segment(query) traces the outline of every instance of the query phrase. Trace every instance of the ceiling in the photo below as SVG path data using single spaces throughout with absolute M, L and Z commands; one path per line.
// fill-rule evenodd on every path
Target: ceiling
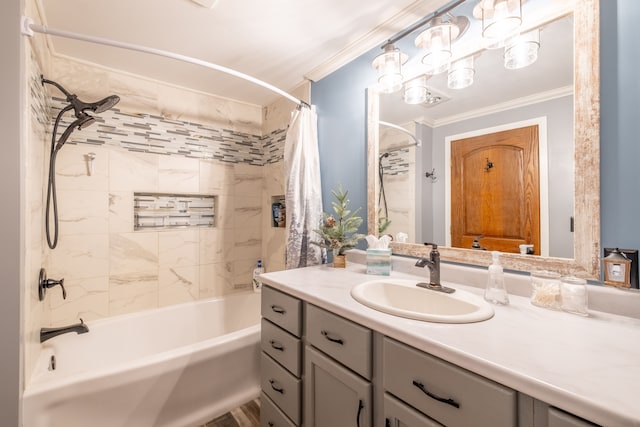
M 154 48 L 184 55 L 233 69 L 252 76 L 288 92 L 307 79 L 317 80 L 374 47 L 443 4 L 444 0 L 227 0 L 218 0 L 211 10 L 189 0 L 37 0 L 45 25 L 52 28 Z M 52 36 L 50 42 L 54 54 L 74 58 L 204 92 L 259 105 L 267 105 L 279 96 L 258 86 L 213 70 L 167 58 Z

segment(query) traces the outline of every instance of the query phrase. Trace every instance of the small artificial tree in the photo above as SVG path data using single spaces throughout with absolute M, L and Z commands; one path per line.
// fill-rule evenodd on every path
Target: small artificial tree
M 333 251 L 335 255 L 344 255 L 345 251 L 356 246 L 359 240 L 364 238 L 364 234 L 358 234 L 357 231 L 364 220 L 356 214 L 360 211 L 360 207 L 353 212 L 348 209 L 349 200 L 347 198 L 349 192 L 343 190 L 341 184 L 338 184 L 338 189 L 331 191 L 337 201 L 332 202 L 332 206 L 334 211 L 334 216 L 323 212 L 323 222 L 320 228 L 314 231 L 321 237 L 320 241 L 312 243 L 329 251 Z

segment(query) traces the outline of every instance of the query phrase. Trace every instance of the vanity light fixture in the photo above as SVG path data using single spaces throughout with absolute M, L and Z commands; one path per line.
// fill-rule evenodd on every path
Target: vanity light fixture
M 392 44 L 388 44 L 384 46 L 384 52 L 376 57 L 373 62 L 373 67 L 378 70 L 378 76 L 379 88 L 382 93 L 392 93 L 401 89 L 403 84 L 402 65 L 407 61 L 408 57 Z
M 474 56 L 469 56 L 452 63 L 449 69 L 447 82 L 450 89 L 463 89 L 473 84 L 475 71 L 474 66 Z
M 463 16 L 448 16 L 446 21 L 442 16 L 438 16 L 432 19 L 430 26 L 416 37 L 415 42 L 416 47 L 426 50 L 426 53 L 422 60 L 427 74 L 438 74 L 447 70 L 449 66 L 449 62 L 452 56 L 451 44 L 461 36 L 466 31 L 469 26 L 469 19 Z
M 404 99 L 405 103 L 410 104 L 420 104 L 426 102 L 429 96 L 431 95 L 427 87 L 427 76 L 424 74 L 409 81 L 405 84 L 404 95 Z
M 504 59 L 504 66 L 508 69 L 517 69 L 525 67 L 537 61 L 540 42 L 539 28 L 534 30 L 524 34 L 512 37 L 505 42 Z
M 481 10 L 482 24 L 482 34 L 484 38 L 494 41 L 503 40 L 519 28 L 522 22 L 522 9 L 521 0 L 481 0 L 479 6 Z

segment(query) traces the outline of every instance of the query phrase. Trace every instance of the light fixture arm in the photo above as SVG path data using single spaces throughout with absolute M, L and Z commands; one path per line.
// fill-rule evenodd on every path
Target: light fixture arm
M 24 35 L 33 36 L 35 32 L 93 43 L 136 51 L 174 59 L 208 68 L 234 76 L 250 82 L 276 93 L 301 106 L 309 106 L 309 104 L 270 84 L 251 76 L 229 68 L 191 57 L 175 53 L 154 48 L 97 37 L 80 34 L 52 28 L 34 23 L 31 18 L 23 16 L 21 22 L 21 30 Z
M 441 8 L 436 10 L 422 19 L 396 35 L 388 39 L 381 47 L 384 50 L 387 45 L 394 44 L 405 37 L 423 27 L 433 20 L 433 19 L 448 13 L 450 11 L 459 5 L 465 2 L 467 0 L 453 0 Z

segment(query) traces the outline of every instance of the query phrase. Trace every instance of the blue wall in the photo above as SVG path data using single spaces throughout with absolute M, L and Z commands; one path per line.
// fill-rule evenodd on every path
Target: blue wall
M 640 88 L 636 74 L 640 67 L 640 44 L 633 26 L 640 18 L 640 0 L 601 0 L 601 228 L 601 242 L 603 247 L 640 248 L 640 178 L 634 172 L 640 165 L 640 129 L 636 126 L 640 121 Z M 317 106 L 319 115 L 318 126 L 324 204 L 326 212 L 330 211 L 331 191 L 339 181 L 349 190 L 353 208 L 361 205 L 366 222 L 367 189 L 366 174 L 366 110 L 365 89 L 376 81 L 376 75 L 371 63 L 374 57 L 382 51 L 376 48 L 312 85 L 311 100 Z
M 640 178 L 636 173 L 640 165 L 640 88 L 637 73 L 640 68 L 640 44 L 635 26 L 640 18 L 640 2 L 636 0 L 621 0 L 613 1 L 601 0 L 601 210 L 601 242 L 603 247 L 619 247 L 640 249 L 640 185 Z
M 364 219 L 360 232 L 366 234 L 367 226 L 367 150 L 366 119 L 367 109 L 366 88 L 375 82 L 376 74 L 370 65 L 375 54 L 371 54 L 371 60 L 366 54 L 321 80 L 311 85 L 311 100 L 317 108 L 319 149 L 324 212 L 333 213 L 331 202 L 335 200 L 331 192 L 337 188 L 338 183 L 342 184 L 343 189 L 349 191 L 350 208 L 354 210 L 360 207 L 362 211 L 358 214 Z

